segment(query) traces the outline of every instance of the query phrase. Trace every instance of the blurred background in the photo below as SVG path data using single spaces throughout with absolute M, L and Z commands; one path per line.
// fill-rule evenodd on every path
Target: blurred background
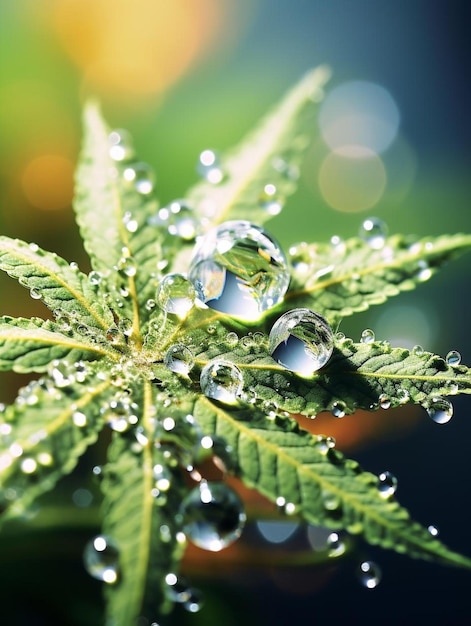
M 285 247 L 304 239 L 328 241 L 332 235 L 355 236 L 364 218 L 376 215 L 387 223 L 390 233 L 401 232 L 422 236 L 471 231 L 469 166 L 470 162 L 469 3 L 464 0 L 445 3 L 438 0 L 387 1 L 230 0 L 2 0 L 0 10 L 0 231 L 54 250 L 88 270 L 71 209 L 73 173 L 80 146 L 80 111 L 86 96 L 98 96 L 109 124 L 132 131 L 139 157 L 156 168 L 157 192 L 162 204 L 182 195 L 197 178 L 195 166 L 199 152 L 208 147 L 222 152 L 238 141 L 307 69 L 326 62 L 334 70 L 313 129 L 314 141 L 302 169 L 299 190 L 267 227 Z M 229 566 L 222 583 L 201 574 L 216 567 L 210 559 L 196 560 L 188 569 L 208 600 L 200 614 L 176 614 L 175 624 L 258 624 L 319 623 L 444 624 L 469 624 L 469 573 L 417 562 L 358 544 L 351 556 L 328 568 L 293 568 L 281 571 L 272 565 L 249 572 Z M 448 425 L 439 426 L 416 408 L 319 422 L 322 431 L 335 433 L 339 445 L 373 472 L 392 471 L 399 479 L 398 498 L 422 524 L 436 524 L 444 542 L 471 556 L 468 453 L 471 430 L 469 399 L 455 398 L 455 415 Z M 0 571 L 0 600 L 10 624 L 100 624 L 100 589 L 77 566 L 85 536 L 48 537 L 40 551 L 34 538 L 10 544 Z M 471 364 L 469 258 L 464 256 L 417 290 L 345 322 L 340 329 L 357 340 L 363 328 L 371 327 L 379 338 L 407 348 L 417 344 L 444 356 L 450 349 L 460 350 L 464 363 Z M 15 315 L 44 315 L 41 305 L 1 276 L 2 312 Z M 376 589 L 364 589 L 353 574 L 362 557 L 374 558 L 384 573 Z M 13 399 L 15 380 L 2 376 L 0 400 Z M 255 528 L 247 541 L 267 542 Z M 306 530 L 298 529 L 291 539 L 296 542 Z M 64 499 L 71 497 L 65 480 Z

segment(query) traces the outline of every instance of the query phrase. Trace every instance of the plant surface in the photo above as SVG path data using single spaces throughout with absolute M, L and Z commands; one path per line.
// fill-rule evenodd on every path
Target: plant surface
M 85 139 L 77 174 L 75 212 L 93 270 L 89 273 L 34 244 L 0 236 L 0 267 L 51 310 L 52 319 L 0 317 L 0 369 L 42 375 L 21 390 L 15 402 L 2 410 L 0 425 L 0 501 L 3 521 L 23 515 L 34 501 L 75 468 L 79 458 L 105 428 L 112 434 L 102 469 L 102 534 L 85 547 L 85 565 L 92 575 L 104 581 L 109 626 L 130 626 L 142 615 L 152 624 L 179 602 L 192 611 L 199 607 L 195 592 L 179 578 L 179 565 L 188 540 L 208 550 L 219 551 L 240 536 L 246 518 L 241 501 L 225 481 L 206 481 L 195 468 L 212 456 L 228 472 L 304 522 L 362 535 L 367 542 L 447 565 L 471 568 L 471 559 L 449 550 L 431 531 L 414 522 L 395 498 L 395 477 L 369 473 L 336 449 L 333 439 L 305 431 L 292 415 L 312 417 L 325 410 L 340 418 L 357 410 L 377 411 L 410 403 L 421 404 L 436 422 L 445 422 L 453 415 L 449 395 L 471 392 L 471 373 L 454 351 L 444 358 L 421 349 L 394 348 L 367 330 L 358 344 L 335 330 L 341 320 L 425 281 L 447 261 L 470 249 L 471 235 L 455 235 L 418 239 L 403 235 L 386 236 L 379 221 L 368 220 L 362 237 L 293 246 L 286 255 L 260 225 L 279 212 L 286 197 L 295 190 L 298 169 L 308 142 L 307 131 L 328 72 L 323 67 L 308 74 L 236 150 L 220 159 L 210 151 L 202 153 L 200 167 L 203 179 L 180 200 L 161 208 L 154 197 L 152 171 L 136 160 L 131 140 L 124 131 L 109 131 L 94 102 L 84 109 Z M 330 553 L 343 551 L 333 542 Z

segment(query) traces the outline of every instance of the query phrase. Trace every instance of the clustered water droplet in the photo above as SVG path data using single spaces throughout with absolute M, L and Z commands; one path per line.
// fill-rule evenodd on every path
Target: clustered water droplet
M 274 324 L 269 335 L 269 351 L 274 360 L 286 368 L 304 377 L 312 376 L 316 371 L 325 366 L 332 354 L 334 344 L 332 331 L 327 321 L 320 315 L 308 309 L 294 309 L 283 314 Z
M 246 521 L 246 516 L 242 502 L 234 490 L 223 482 L 209 482 L 203 481 L 182 500 L 179 512 L 181 517 L 183 532 L 194 544 L 206 550 L 213 551 L 219 551 L 228 546 L 240 537 Z
M 223 223 L 209 231 L 198 240 L 190 265 L 189 276 L 198 293 L 198 297 L 210 308 L 247 321 L 255 321 L 266 311 L 272 308 L 282 300 L 288 288 L 290 277 L 285 257 L 279 245 L 261 228 L 247 221 L 231 221 Z

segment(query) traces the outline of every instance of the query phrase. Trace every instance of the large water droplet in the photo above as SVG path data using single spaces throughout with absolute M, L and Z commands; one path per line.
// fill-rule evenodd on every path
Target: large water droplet
M 88 573 L 95 578 L 109 584 L 117 583 L 119 575 L 119 550 L 117 544 L 110 537 L 103 535 L 99 535 L 88 542 L 84 550 L 83 559 L 85 567 Z
M 189 277 L 194 284 L 202 301 L 215 310 L 249 321 L 255 321 L 264 313 L 282 300 L 288 287 L 290 278 L 285 256 L 277 243 L 260 228 L 247 221 L 229 221 L 212 229 L 198 241 L 190 266 Z
M 377 587 L 381 580 L 382 574 L 380 569 L 378 565 L 372 561 L 365 561 L 360 564 L 358 571 L 358 576 L 360 581 L 362 585 L 369 589 Z
M 274 324 L 269 334 L 269 352 L 275 360 L 286 368 L 302 376 L 308 377 L 321 368 L 328 362 L 333 350 L 333 333 L 327 321 L 321 316 L 308 309 L 294 309 L 282 315 Z
M 378 485 L 378 490 L 381 496 L 385 499 L 387 499 L 394 495 L 396 491 L 398 482 L 396 477 L 389 471 L 385 471 L 380 473 L 378 477 L 379 482 Z
M 155 175 L 152 169 L 148 164 L 139 162 L 139 163 L 130 164 L 124 169 L 123 174 L 124 180 L 131 184 L 137 192 L 143 195 L 148 195 L 153 191 L 155 183 Z
M 388 232 L 386 224 L 381 220 L 374 217 L 365 219 L 360 228 L 359 236 L 372 248 L 377 250 L 383 248 Z
M 367 344 L 372 343 L 375 341 L 375 335 L 374 331 L 368 328 L 363 330 L 360 338 L 360 342 L 363 343 Z
M 203 482 L 186 496 L 181 505 L 180 510 L 183 531 L 192 542 L 201 548 L 211 551 L 219 551 L 228 546 L 240 537 L 246 520 L 243 504 L 236 492 L 223 482 Z
M 201 371 L 200 380 L 201 389 L 207 397 L 229 404 L 233 404 L 237 403 L 243 388 L 243 377 L 239 368 L 231 362 L 220 359 L 209 362 Z
M 174 344 L 168 349 L 164 359 L 164 364 L 172 371 L 179 374 L 187 376 L 193 367 L 194 365 L 194 357 L 190 349 L 183 344 Z
M 218 184 L 224 179 L 224 173 L 221 167 L 220 161 L 217 153 L 209 149 L 207 149 L 200 153 L 197 166 L 197 171 L 204 179 L 213 184 Z
M 158 288 L 156 298 L 158 304 L 165 312 L 174 314 L 181 318 L 185 317 L 194 305 L 196 297 L 196 292 L 193 284 L 182 274 L 174 273 L 172 274 L 167 274 L 162 280 Z
M 453 406 L 451 402 L 445 398 L 441 396 L 434 396 L 426 407 L 426 410 L 430 418 L 435 422 L 439 424 L 444 424 L 448 422 L 452 418 L 453 414 Z

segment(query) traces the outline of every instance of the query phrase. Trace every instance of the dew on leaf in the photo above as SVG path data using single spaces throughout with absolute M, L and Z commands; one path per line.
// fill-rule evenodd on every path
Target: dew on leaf
M 431 278 L 433 272 L 428 263 L 426 260 L 420 260 L 418 263 L 418 267 L 416 276 L 418 281 L 424 282 Z
M 137 424 L 138 420 L 136 413 L 137 407 L 127 396 L 123 395 L 110 401 L 102 407 L 100 412 L 105 422 L 109 425 L 111 429 L 117 432 L 124 432 L 133 425 Z
M 131 135 L 127 130 L 121 129 L 117 129 L 110 132 L 108 139 L 110 148 L 109 149 L 109 154 L 112 160 L 119 162 L 125 161 L 131 159 L 135 155 Z
M 208 397 L 227 404 L 234 404 L 238 402 L 243 386 L 243 377 L 239 368 L 234 364 L 228 361 L 220 359 L 209 362 L 202 370 L 200 377 L 200 383 L 202 392 Z
M 330 411 L 333 416 L 338 418 L 342 418 L 345 416 L 346 406 L 345 402 L 338 400 L 339 401 L 334 401 L 331 406 Z
M 200 153 L 198 160 L 197 169 L 198 174 L 208 182 L 212 184 L 218 184 L 224 179 L 224 173 L 221 167 L 220 161 L 217 153 L 210 149 L 206 149 Z
M 333 351 L 333 333 L 327 321 L 321 316 L 308 309 L 294 309 L 283 314 L 274 324 L 269 335 L 269 351 L 273 359 L 287 369 L 305 377 L 311 376 L 318 370 L 326 365 Z
M 193 367 L 194 365 L 194 357 L 190 349 L 185 344 L 175 344 L 170 346 L 165 355 L 164 362 L 167 368 L 176 373 L 187 376 Z
M 209 482 L 203 481 L 192 490 L 182 501 L 179 511 L 182 521 L 182 529 L 188 539 L 200 548 L 211 551 L 219 551 L 231 544 L 239 538 L 245 525 L 246 516 L 242 502 L 236 492 L 223 482 Z
M 203 598 L 201 592 L 194 588 L 190 588 L 190 597 L 183 602 L 183 608 L 191 613 L 197 613 L 202 609 L 203 605 Z
M 33 299 L 37 300 L 41 299 L 42 296 L 40 291 L 34 288 L 31 288 L 30 291 L 30 297 Z
M 232 331 L 227 334 L 226 339 L 226 343 L 229 348 L 233 348 L 236 347 L 239 341 L 239 337 L 238 336 L 235 332 Z
M 37 468 L 37 463 L 32 457 L 28 457 L 23 459 L 20 465 L 20 467 L 21 471 L 25 474 L 33 474 L 36 472 Z
M 318 439 L 315 443 L 315 448 L 322 454 L 326 455 L 331 449 L 335 447 L 336 441 L 334 437 L 330 436 L 318 435 Z
M 167 467 L 159 463 L 156 463 L 153 468 L 153 478 L 155 482 L 155 488 L 160 492 L 165 492 L 169 490 L 171 485 L 171 473 Z
M 381 571 L 379 567 L 375 562 L 371 561 L 365 561 L 360 564 L 358 571 L 358 577 L 361 584 L 367 588 L 370 589 L 377 587 L 381 580 L 382 575 Z
M 328 535 L 326 542 L 326 547 L 328 551 L 329 557 L 335 558 L 340 556 L 344 554 L 346 550 L 346 546 L 345 543 L 337 532 L 333 532 Z
M 412 349 L 412 353 L 416 356 L 423 356 L 425 352 L 422 346 L 418 345 L 415 345 Z
M 103 277 L 101 273 L 97 271 L 92 270 L 88 275 L 88 277 L 90 284 L 95 286 L 100 284 L 102 280 Z
M 200 299 L 210 308 L 247 321 L 257 321 L 263 313 L 276 305 L 283 299 L 289 284 L 290 277 L 285 257 L 280 247 L 263 229 L 246 221 L 228 221 L 210 230 L 198 240 L 190 265 L 189 277 L 195 286 Z
M 396 397 L 399 403 L 402 404 L 406 404 L 410 399 L 410 394 L 407 389 L 401 388 L 399 388 L 396 393 Z
M 459 365 L 461 362 L 461 355 L 458 351 L 454 350 L 451 350 L 446 356 L 446 363 L 450 366 L 454 367 Z
M 166 591 L 166 595 L 174 602 L 178 603 L 182 603 L 190 600 L 192 590 L 184 579 L 174 573 L 170 573 L 165 576 L 165 582 L 167 586 Z
M 271 216 L 275 216 L 279 214 L 283 207 L 283 202 L 278 193 L 277 187 L 273 184 L 269 183 L 264 186 L 259 202 L 261 207 L 267 214 Z
M 378 489 L 379 493 L 382 498 L 387 499 L 394 495 L 397 489 L 398 482 L 396 477 L 392 473 L 388 471 L 384 471 L 379 474 L 378 479 Z
M 437 537 L 439 534 L 439 529 L 434 525 L 429 525 L 427 528 L 428 532 L 434 537 Z
M 85 547 L 83 555 L 84 566 L 88 573 L 93 577 L 108 584 L 113 584 L 117 582 L 119 577 L 119 550 L 115 541 L 111 538 L 105 535 L 99 535 L 90 540 Z
M 391 406 L 391 400 L 388 395 L 384 393 L 380 395 L 378 399 L 379 405 L 382 409 L 389 409 Z
M 165 226 L 169 234 L 180 238 L 185 241 L 192 241 L 196 238 L 199 228 L 198 222 L 194 215 L 194 211 L 186 201 L 181 199 L 171 201 L 167 206 L 160 209 L 157 216 L 149 218 L 149 224 L 156 226 Z
M 360 339 L 360 342 L 365 344 L 369 344 L 374 342 L 375 340 L 375 335 L 374 331 L 368 328 L 362 331 Z
M 74 411 L 72 415 L 72 420 L 73 422 L 77 427 L 82 428 L 87 425 L 87 419 L 86 415 L 82 412 L 78 411 Z
M 153 169 L 146 163 L 138 162 L 127 165 L 123 172 L 123 177 L 126 182 L 132 185 L 137 192 L 143 195 L 148 195 L 153 191 L 155 184 L 155 175 Z M 129 232 L 135 232 L 137 229 L 137 222 L 135 231 L 127 227 Z
M 193 284 L 182 274 L 175 273 L 171 274 L 167 274 L 161 281 L 157 290 L 156 299 L 159 306 L 167 313 L 175 314 L 182 319 L 185 317 L 195 304 L 196 292 Z
M 48 367 L 48 373 L 51 377 L 55 385 L 59 388 L 63 388 L 69 386 L 75 382 L 75 367 L 67 361 L 55 360 L 50 363 Z
M 453 415 L 453 406 L 451 402 L 447 399 L 441 396 L 434 396 L 430 400 L 425 407 L 428 414 L 431 419 L 435 422 L 439 424 L 444 424 L 450 421 Z
M 383 248 L 388 232 L 387 226 L 380 218 L 371 217 L 364 220 L 360 228 L 359 235 L 372 249 L 378 250 Z

